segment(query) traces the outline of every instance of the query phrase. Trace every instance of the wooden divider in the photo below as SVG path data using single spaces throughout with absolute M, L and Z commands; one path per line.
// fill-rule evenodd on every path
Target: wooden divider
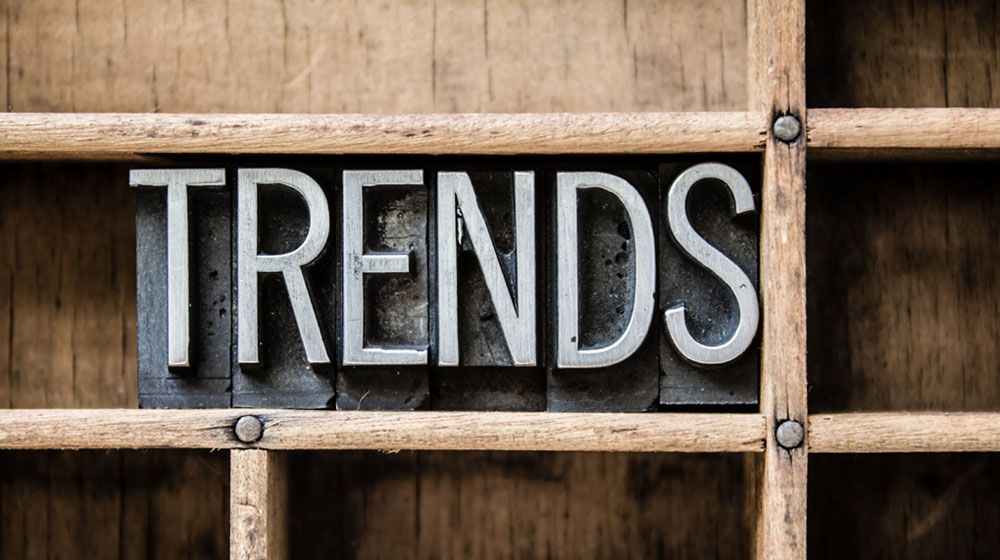
M 766 423 L 766 447 L 758 482 L 760 506 L 757 512 L 756 555 L 761 560 L 804 558 L 806 553 L 807 441 L 788 449 L 778 443 L 775 432 L 783 421 L 799 422 L 807 439 L 806 321 L 805 186 L 806 169 L 805 30 L 805 0 L 756 0 L 749 9 L 751 108 L 760 110 L 774 119 L 784 116 L 794 117 L 801 123 L 799 135 L 780 140 L 770 128 L 764 156 L 761 233 L 761 281 L 763 305 L 763 322 L 760 408 Z
M 232 558 L 281 558 L 287 551 L 284 449 L 639 451 L 658 452 L 741 452 L 765 455 L 751 483 L 757 501 L 754 550 L 759 559 L 792 559 L 806 557 L 808 453 L 925 452 L 1000 451 L 1000 413 L 885 413 L 808 415 L 806 366 L 806 147 L 818 154 L 894 156 L 902 154 L 976 156 L 1000 153 L 1000 109 L 818 109 L 805 113 L 805 0 L 751 0 L 748 6 L 749 109 L 736 112 L 470 114 L 443 115 L 268 115 L 0 113 L 0 159 L 130 159 L 182 154 L 654 154 L 734 152 L 763 152 L 761 287 L 763 303 L 761 405 L 755 414 L 580 414 L 437 412 L 380 413 L 278 410 L 0 410 L 0 449 L 230 448 L 230 553 Z M 245 414 L 263 421 L 263 435 L 249 444 L 235 437 L 234 425 Z M 771 123 L 780 116 L 793 115 L 802 125 L 797 138 L 776 138 Z M 802 425 L 802 442 L 778 441 L 777 428 L 788 420 Z
M 473 114 L 348 115 L 67 113 L 0 113 L 0 160 L 70 159 L 77 160 L 103 159 L 119 161 L 162 155 L 205 154 L 596 154 L 749 153 L 764 151 L 773 114 L 750 111 L 742 112 Z M 811 109 L 804 140 L 817 155 L 918 155 L 951 154 L 976 156 L 1000 151 L 1000 109 L 955 108 L 885 109 Z
M 818 414 L 810 417 L 809 447 L 811 452 L 835 453 L 950 452 L 1000 452 L 1000 413 L 917 413 L 895 412 L 891 413 L 862 413 Z
M 503 450 L 515 451 L 724 452 L 761 453 L 765 448 L 765 417 L 757 414 L 629 414 L 466 412 L 377 412 L 307 411 L 271 409 L 216 409 L 212 410 L 42 409 L 38 410 L 0 410 L 0 449 L 230 449 L 303 450 Z M 916 413 L 904 412 L 818 414 L 809 416 L 808 441 L 810 453 L 925 452 L 971 452 L 1000 451 L 1000 413 L 988 412 Z M 260 440 L 249 444 L 239 441 L 233 433 L 237 419 L 248 415 L 263 419 L 264 430 Z
M 757 112 L 677 112 L 673 113 L 577 113 L 496 114 L 325 115 L 245 114 L 230 115 L 97 113 L 93 114 L 0 113 L 0 159 L 99 159 L 104 158 L 123 159 L 155 154 L 424 154 L 652 154 L 718 152 L 754 152 L 763 150 L 767 118 Z
M 811 109 L 808 127 L 808 145 L 811 150 L 842 153 L 861 152 L 896 155 L 904 151 L 915 154 L 922 154 L 968 150 L 1000 150 L 1000 110 L 987 108 L 857 108 L 839 109 Z
M 319 411 L 260 409 L 152 410 L 42 410 L 0 410 L 0 449 L 161 448 L 229 448 L 256 447 L 264 449 L 491 450 L 709 452 L 761 452 L 765 434 L 760 414 L 690 414 L 686 413 L 618 414 L 505 412 L 371 411 Z M 248 445 L 237 439 L 233 429 L 243 416 L 253 416 L 264 422 L 260 440 Z
M 234 560 L 275 560 L 287 557 L 287 501 L 285 496 L 288 482 L 284 458 L 281 454 L 263 450 L 232 450 L 230 457 L 230 557 Z

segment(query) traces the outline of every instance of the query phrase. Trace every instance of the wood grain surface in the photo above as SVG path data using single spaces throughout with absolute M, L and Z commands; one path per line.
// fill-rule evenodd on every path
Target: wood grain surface
M 1000 93 L 995 76 L 1000 75 L 1000 52 L 996 38 L 1000 25 L 995 3 L 990 0 L 916 0 L 909 2 L 869 2 L 865 0 L 847 0 L 839 2 L 812 2 L 809 6 L 807 58 L 808 62 L 808 98 L 811 107 L 995 107 L 1000 101 Z
M 571 154 L 583 153 L 648 154 L 703 152 L 749 152 L 763 150 L 765 120 L 759 113 L 731 112 L 692 112 L 684 113 L 497 114 L 353 115 L 98 114 L 20 113 L 0 114 L 0 158 L 21 159 L 131 159 L 142 155 L 175 154 Z
M 810 2 L 805 36 L 800 0 L 593 2 L 586 7 L 554 1 L 353 3 L 334 0 L 161 1 L 147 0 L 7 0 L 0 2 L 0 101 L 11 112 L 376 114 L 547 113 L 517 117 L 392 117 L 377 122 L 436 123 L 456 141 L 372 125 L 368 117 L 270 117 L 281 122 L 353 122 L 344 147 L 307 128 L 272 124 L 270 141 L 246 140 L 257 149 L 288 145 L 328 154 L 367 150 L 472 150 L 476 140 L 494 150 L 612 149 L 622 141 L 636 150 L 766 149 L 763 228 L 765 331 L 763 415 L 739 415 L 763 452 L 744 456 L 578 453 L 302 453 L 292 463 L 302 480 L 289 499 L 307 521 L 291 551 L 299 555 L 432 557 L 505 556 L 621 557 L 624 551 L 656 556 L 793 558 L 805 554 L 805 449 L 784 453 L 772 441 L 777 418 L 805 419 L 805 378 L 802 144 L 786 149 L 759 138 L 774 111 L 805 113 L 804 43 L 810 106 L 859 108 L 810 111 L 805 127 L 816 156 L 995 157 L 998 137 L 991 107 L 997 104 L 997 10 L 991 1 Z M 860 171 L 834 158 L 834 167 L 810 167 L 809 232 L 810 397 L 820 414 L 809 418 L 808 446 L 816 452 L 995 450 L 995 414 L 848 414 L 853 411 L 956 410 L 996 411 L 996 298 L 985 286 L 996 286 L 995 208 L 990 164 L 879 163 Z M 134 205 L 121 168 L 104 165 L 6 164 L 0 173 L 0 407 L 134 407 Z M 178 558 L 226 556 L 226 454 L 185 451 L 46 452 L 10 450 L 0 453 L 0 557 Z M 809 552 L 818 557 L 996 557 L 994 455 L 817 457 L 810 492 Z M 7 124 L 36 120 L 37 129 L 0 127 L 4 157 L 108 157 L 138 153 L 162 140 L 140 136 L 150 128 L 61 130 L 78 117 L 2 116 Z M 7 437 L 62 446 L 93 437 L 114 448 L 113 428 L 140 445 L 188 442 L 190 428 L 174 424 L 149 441 L 105 411 L 52 410 L 47 432 L 7 428 Z M 219 126 L 242 116 L 171 127 L 171 144 L 196 149 L 219 145 Z M 555 433 L 569 449 L 598 433 L 614 442 L 646 437 L 645 431 L 614 433 L 607 424 Z M 687 425 L 652 440 L 659 446 L 712 447 Z M 229 424 L 208 418 L 199 440 L 229 439 Z M 624 125 L 608 125 L 604 113 L 650 112 Z M 710 143 L 687 137 L 697 127 L 722 123 Z M 563 138 L 557 128 L 581 123 L 582 138 Z M 488 129 L 515 136 L 516 143 L 482 139 Z M 909 112 L 906 107 L 965 107 L 969 110 Z M 730 116 L 677 115 L 677 111 L 727 111 Z M 719 449 L 750 445 L 730 435 Z M 37 133 L 64 136 L 48 148 Z M 398 444 L 393 427 L 374 435 Z M 175 117 L 132 115 L 136 122 Z
M 102 114 L 14 113 L 0 114 L 0 159 L 139 160 L 162 155 L 195 154 L 571 154 L 575 153 L 656 154 L 699 152 L 752 152 L 764 150 L 767 119 L 757 112 L 686 112 L 668 113 L 411 114 L 407 115 L 353 114 L 346 115 L 218 114 Z M 810 112 L 807 134 L 809 148 L 824 156 L 908 156 L 996 157 L 1000 150 L 1000 116 L 997 109 L 937 108 L 911 109 L 818 109 Z
M 0 103 L 11 112 L 252 113 L 499 113 L 744 111 L 747 98 L 745 3 L 739 0 L 592 2 L 585 8 L 555 0 L 471 3 L 456 1 L 370 3 L 333 0 L 209 0 L 198 2 L 179 0 L 0 0 Z M 0 355 L 0 407 L 135 407 L 134 208 L 122 168 L 6 164 L 0 184 L 0 295 L 0 324 Z M 577 481 L 583 489 L 605 492 L 659 466 L 651 454 L 635 458 L 636 470 L 613 475 L 605 470 L 601 454 L 574 454 L 565 467 L 590 473 Z M 78 531 L 90 527 L 85 514 L 63 491 L 35 495 L 33 505 L 1 497 L 5 521 L 28 511 L 62 511 L 64 525 Z M 224 557 L 224 548 L 202 554 L 160 546 L 137 551 L 115 533 L 100 533 L 107 545 L 100 556 L 124 558 Z M 366 542 L 373 556 L 390 556 L 393 526 L 352 525 L 344 537 Z M 219 481 L 190 475 L 186 515 L 168 518 L 174 525 L 198 524 L 197 497 L 215 495 Z M 700 521 L 681 515 L 651 518 L 649 537 L 702 534 Z M 109 500 L 118 500 L 129 483 L 135 500 L 155 500 L 155 487 L 106 470 Z M 661 146 L 692 141 L 669 128 L 633 131 Z M 742 525 L 729 523 L 714 546 L 739 556 Z M 46 541 L 45 524 L 18 525 L 17 538 L 32 545 Z M 741 481 L 742 461 L 722 462 L 714 472 L 719 480 Z M 587 528 L 606 532 L 622 515 L 615 511 L 594 514 Z M 565 526 L 539 526 L 537 543 L 562 542 Z M 130 511 L 130 523 L 159 526 L 155 509 Z M 699 486 L 696 469 L 680 475 L 676 487 Z M 90 228 L 62 231 L 59 224 L 86 217 Z M 487 517 L 469 518 L 464 530 L 489 527 Z M 523 478 L 532 478 L 531 463 L 544 461 L 526 454 Z M 31 558 L 5 545 L 0 557 Z M 428 498 L 421 518 L 427 523 L 436 502 Z M 539 522 L 539 512 L 525 509 L 525 523 Z M 708 517 L 719 506 L 713 501 L 700 504 Z M 34 452 L 6 451 L 4 458 L 26 457 Z M 471 469 L 474 463 L 459 456 L 450 460 Z M 71 483 L 59 478 L 51 488 L 72 488 Z M 360 461 L 351 472 L 364 472 L 366 461 Z M 498 491 L 515 483 L 498 480 Z
M 920 163 L 879 162 L 847 164 L 812 164 L 809 175 L 810 197 L 808 228 L 810 331 L 819 334 L 809 339 L 810 409 L 814 412 L 881 411 L 997 411 L 1000 407 L 1000 381 L 996 364 L 1000 362 L 1000 293 L 1000 226 L 995 218 L 1000 212 L 995 163 L 974 162 Z
M 40 451 L 0 453 L 0 540 L 3 544 L 0 557 L 15 559 L 67 558 L 226 558 L 229 541 L 227 515 L 229 499 L 228 453 L 184 450 L 150 451 Z
M 1000 404 L 996 364 L 997 275 L 996 164 L 977 160 L 996 159 L 995 115 L 999 90 L 994 84 L 1000 57 L 995 38 L 1000 21 L 993 1 L 848 2 L 810 2 L 807 37 L 809 105 L 860 109 L 812 109 L 809 120 L 810 152 L 832 160 L 810 166 L 808 232 L 810 410 L 810 450 L 908 451 L 996 450 L 995 412 Z M 809 491 L 809 554 L 818 558 L 872 557 L 891 558 L 984 558 L 998 555 L 996 535 L 987 528 L 997 525 L 996 454 L 905 455 L 820 456 L 811 462 Z M 857 155 L 890 161 L 845 165 L 836 159 Z M 917 159 L 961 158 L 963 162 L 931 163 Z M 992 411 L 988 413 L 938 414 L 942 411 Z
M 923 413 L 848 413 L 811 415 L 810 420 L 810 452 L 850 453 L 931 452 L 1000 452 L 1000 413 Z
M 370 452 L 293 452 L 289 458 L 289 511 L 312 512 L 290 524 L 292 557 L 343 558 L 373 557 L 462 559 L 469 558 L 699 558 L 744 559 L 750 555 L 750 526 L 753 516 L 745 494 L 749 465 L 761 455 L 693 454 L 466 452 L 420 452 L 380 453 Z
M 961 108 L 883 109 L 862 108 L 858 109 L 810 109 L 808 128 L 808 145 L 811 151 L 841 153 L 861 152 L 874 155 L 907 153 L 911 156 L 933 156 L 939 153 L 959 153 L 966 150 L 971 152 L 967 157 L 972 158 L 1000 150 L 1000 110 L 987 108 L 968 109 Z
M 747 452 L 762 451 L 763 433 L 762 418 L 755 414 L 701 414 L 679 413 L 639 414 L 619 413 L 597 414 L 580 413 L 376 411 L 367 412 L 282 410 L 274 409 L 132 410 L 116 409 L 94 410 L 40 410 L 0 410 L 0 448 L 16 449 L 131 448 L 204 448 L 247 447 L 233 436 L 233 426 L 242 415 L 255 415 L 263 420 L 265 429 L 261 441 L 251 446 L 269 449 L 455 449 L 619 451 Z
M 940 558 L 963 560 L 994 558 L 1000 555 L 1000 534 L 994 530 L 1000 523 L 1000 454 L 965 453 L 964 454 L 820 455 L 810 459 L 810 510 L 809 557 L 822 559 L 871 558 L 930 560 Z
M 232 450 L 230 454 L 230 558 L 234 560 L 280 560 L 286 558 L 289 544 L 286 529 L 289 523 L 286 492 L 288 481 L 285 456 L 262 450 Z
M 799 119 L 803 130 L 797 137 L 786 142 L 769 133 L 764 158 L 761 210 L 761 228 L 762 348 L 760 409 L 766 420 L 766 444 L 764 458 L 756 472 L 757 495 L 760 505 L 756 521 L 755 554 L 758 559 L 804 559 L 806 552 L 807 442 L 791 450 L 780 446 L 775 437 L 777 426 L 786 421 L 799 422 L 807 431 L 806 328 L 805 180 L 806 170 L 805 27 L 805 0 L 758 0 L 750 4 L 751 82 L 753 86 L 752 107 L 772 116 L 789 115 Z
M 136 403 L 135 310 L 135 201 L 125 185 L 127 167 L 109 166 L 27 164 L 22 166 L 0 166 L 0 315 L 0 333 L 4 334 L 0 363 L 0 406 L 14 408 L 61 407 L 132 406 Z
M 591 2 L 585 8 L 556 0 L 471 3 L 455 0 L 376 3 L 341 0 L 263 0 L 190 2 L 183 0 L 94 0 L 76 3 L 59 0 L 5 0 L 0 31 L 8 36 L 0 44 L 0 98 L 9 111 L 106 112 L 399 113 L 664 111 L 743 110 L 747 106 L 745 5 L 740 0 Z

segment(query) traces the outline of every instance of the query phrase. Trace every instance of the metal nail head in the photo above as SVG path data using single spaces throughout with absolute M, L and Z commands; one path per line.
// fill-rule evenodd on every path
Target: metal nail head
M 256 417 L 251 415 L 247 415 L 239 418 L 234 427 L 234 432 L 239 441 L 249 444 L 254 443 L 260 440 L 263 434 L 264 428 L 262 421 Z
M 793 420 L 786 420 L 779 424 L 776 431 L 776 438 L 779 445 L 786 449 L 793 449 L 799 447 L 803 442 L 805 433 L 802 424 Z
M 784 142 L 790 143 L 796 140 L 799 136 L 801 132 L 801 123 L 795 116 L 789 115 L 782 115 L 775 120 L 773 126 L 773 133 L 775 137 Z

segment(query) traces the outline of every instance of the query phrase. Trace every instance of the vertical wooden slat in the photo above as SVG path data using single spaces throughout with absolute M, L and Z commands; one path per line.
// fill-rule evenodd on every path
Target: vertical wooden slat
M 749 13 L 751 108 L 762 110 L 773 117 L 786 114 L 796 116 L 802 124 L 800 137 L 789 143 L 782 142 L 769 131 L 764 160 L 764 182 L 762 195 L 761 254 L 762 295 L 764 307 L 761 394 L 761 410 L 768 423 L 765 457 L 758 477 L 760 508 L 757 515 L 756 554 L 759 559 L 805 558 L 806 549 L 807 442 L 792 450 L 783 449 L 776 441 L 775 430 L 782 421 L 793 420 L 807 426 L 806 360 L 805 181 L 805 0 L 755 0 Z
M 285 458 L 279 453 L 261 450 L 232 450 L 231 455 L 230 470 L 231 474 L 230 497 L 230 558 L 234 560 L 272 560 L 285 558 L 288 547 L 286 513 L 287 501 L 285 496 L 287 485 Z

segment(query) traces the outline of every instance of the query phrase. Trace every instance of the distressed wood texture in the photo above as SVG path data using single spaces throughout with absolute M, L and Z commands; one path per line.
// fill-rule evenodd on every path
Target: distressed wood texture
M 429 559 L 502 558 L 695 558 L 744 559 L 750 554 L 750 521 L 743 489 L 748 477 L 743 456 L 722 454 L 538 453 L 454 452 L 397 453 L 351 452 L 291 453 L 289 469 L 289 510 L 314 512 L 290 524 L 292 558 L 365 558 L 372 557 Z
M 332 0 L 208 0 L 197 2 L 179 0 L 0 0 L 0 103 L 15 112 L 312 113 L 607 112 L 744 111 L 747 98 L 746 30 L 743 0 L 591 2 L 585 7 L 555 0 L 474 3 L 455 1 L 356 2 Z M 124 168 L 7 165 L 0 188 L 0 295 L 0 323 L 0 340 L 14 339 L 13 345 L 0 344 L 0 407 L 135 407 L 134 207 Z M 306 137 L 326 151 L 377 150 L 387 154 L 420 142 L 426 152 L 496 151 L 761 151 L 766 119 L 759 115 L 655 115 L 621 122 L 620 116 L 526 116 L 486 123 L 438 116 L 429 144 L 420 139 L 431 117 L 401 118 L 396 132 L 350 126 L 372 126 L 367 120 L 349 120 L 350 144 L 323 130 L 248 130 L 254 151 L 283 150 Z M 213 143 L 213 118 L 194 126 L 181 117 L 176 127 L 140 128 L 124 136 L 113 115 L 109 126 L 73 139 L 72 126 L 43 118 L 26 131 L 33 159 L 70 137 L 59 158 L 104 152 L 111 143 L 116 156 L 167 145 L 203 150 Z M 612 495 L 620 485 L 663 480 L 655 454 L 633 458 L 636 467 L 614 475 L 603 468 L 603 453 L 568 457 L 566 469 L 591 472 L 577 486 L 582 497 Z M 61 479 L 31 507 L 63 513 L 62 526 L 89 528 L 87 513 L 63 496 L 73 483 Z M 694 498 L 700 489 L 741 480 L 742 462 L 722 462 L 711 479 L 685 475 L 672 488 L 691 489 L 689 501 L 708 511 L 713 501 Z M 395 525 L 352 525 L 344 538 L 362 540 L 372 556 L 392 557 Z M 222 486 L 206 477 L 189 477 L 183 515 L 169 518 L 174 526 L 196 523 L 203 509 L 200 499 Z M 707 533 L 721 537 L 704 541 L 731 557 L 745 556 L 733 522 L 675 533 L 694 541 Z M 224 550 L 176 552 L 164 547 L 133 552 L 109 535 L 105 557 L 220 557 Z M 628 518 L 614 509 L 583 526 L 597 535 L 622 535 Z M 536 539 L 556 557 L 567 532 L 560 524 L 540 526 Z M 45 526 L 30 524 L 2 542 L 45 542 Z M 12 145 L 13 121 L 34 115 L 1 115 L 0 152 Z M 493 515 L 464 516 L 467 535 L 486 534 Z M 151 493 L 152 484 L 101 471 L 108 482 Z M 689 518 L 679 513 L 664 520 L 648 538 L 673 538 L 665 526 Z M 10 502 L 4 495 L 3 519 L 27 510 L 28 502 Z M 135 523 L 156 523 L 156 509 L 131 511 Z M 520 517 L 531 530 L 543 517 L 532 508 Z M 499 497 L 518 483 L 516 477 L 496 482 Z M 446 544 L 442 538 L 422 544 L 429 557 Z M 471 459 L 449 456 L 456 468 L 475 469 Z M 328 507 L 337 497 L 318 493 L 315 497 Z M 367 460 L 354 463 L 351 473 L 365 473 Z M 423 498 L 424 508 L 435 513 L 437 499 Z M 310 539 L 326 535 L 325 527 L 309 532 Z M 138 114 L 132 120 L 172 118 Z M 146 139 L 149 132 L 174 136 Z M 88 436 L 86 423 L 77 436 Z
M 567 154 L 571 153 L 648 154 L 711 152 L 755 152 L 764 150 L 767 118 L 756 112 L 707 112 L 703 113 L 655 113 L 400 115 L 366 115 L 76 114 L 0 113 L 0 159 L 153 159 L 157 155 L 218 153 L 273 154 Z M 868 154 L 921 156 L 943 154 L 990 156 L 1000 150 L 1000 115 L 992 108 L 964 108 L 896 109 L 864 108 L 856 109 L 815 109 L 808 122 L 808 145 L 820 155 Z
M 127 185 L 128 168 L 121 166 L 31 164 L 20 166 L 0 166 L 0 313 L 0 347 L 0 406 L 7 408 L 52 408 L 136 406 L 136 349 L 134 196 Z
M 994 156 L 1000 149 L 1000 110 L 987 108 L 879 109 L 864 108 L 860 109 L 810 109 L 808 128 L 808 145 L 811 153 L 892 155 L 930 156 L 968 151 L 973 156 Z
M 367 114 L 337 115 L 269 114 L 265 115 L 179 114 L 64 114 L 52 113 L 0 114 L 0 159 L 74 159 L 129 158 L 159 154 L 521 154 L 615 153 L 620 154 L 760 151 L 763 147 L 766 120 L 760 114 L 741 112 L 658 113 L 432 114 L 387 115 Z
M 227 518 L 228 496 L 228 454 L 186 450 L 77 452 L 33 451 L 0 453 L 0 543 L 0 558 L 13 560 L 53 558 L 225 558 L 228 548 Z
M 0 114 L 0 159 L 76 159 L 155 160 L 157 155 L 210 153 L 389 154 L 565 154 L 569 153 L 650 154 L 708 152 L 756 152 L 764 149 L 766 121 L 759 113 L 726 113 L 410 115 L 264 115 Z M 993 156 L 1000 150 L 1000 117 L 994 108 L 877 109 L 814 109 L 808 124 L 808 144 L 818 155 L 931 156 L 940 154 L 970 157 Z
M 809 269 L 818 272 L 809 276 L 810 330 L 822 334 L 810 339 L 809 356 L 812 411 L 823 412 L 906 410 L 1000 411 L 1000 376 L 996 375 L 1000 357 L 1000 294 L 997 290 L 1000 280 L 1000 192 L 997 188 L 996 163 L 880 163 L 812 165 L 809 175 L 811 199 L 808 219 Z
M 762 418 L 755 414 L 614 414 L 505 412 L 315 411 L 263 409 L 180 410 L 0 410 L 0 449 L 151 448 L 248 448 L 234 437 L 233 426 L 242 415 L 251 414 L 263 419 L 265 429 L 261 440 L 252 446 L 269 449 L 407 449 L 603 451 L 754 452 L 763 450 Z
M 341 0 L 266 0 L 189 2 L 182 0 L 97 0 L 75 3 L 58 0 L 4 0 L 7 41 L 0 44 L 7 52 L 0 61 L 7 66 L 0 89 L 10 111 L 135 112 L 274 112 L 279 113 L 542 112 L 742 110 L 746 105 L 746 34 L 742 0 L 593 2 L 584 8 L 557 0 L 471 3 L 455 0 L 376 3 Z
M 809 4 L 808 46 L 809 104 L 814 107 L 994 107 L 1000 104 L 1000 90 L 995 77 L 1000 75 L 1000 49 L 996 40 L 1000 25 L 996 3 L 991 0 L 916 0 L 908 2 L 871 2 L 864 0 L 848 0 L 839 2 L 814 1 Z
M 805 199 L 806 149 L 804 133 L 787 144 L 769 133 L 764 159 L 763 173 L 760 264 L 763 308 L 762 348 L 760 404 L 766 423 L 767 443 L 758 476 L 760 506 L 757 521 L 755 552 L 758 559 L 804 559 L 806 552 L 807 441 L 791 451 L 777 444 L 775 433 L 778 424 L 789 420 L 798 422 L 807 428 Z M 756 0 L 749 9 L 750 65 L 752 92 L 751 106 L 775 117 L 788 114 L 798 118 L 805 130 L 806 121 L 805 88 L 805 0 Z
M 232 450 L 230 454 L 230 558 L 234 560 L 281 560 L 286 558 L 289 546 L 287 526 L 292 524 L 288 516 L 286 457 L 282 454 L 261 450 Z
M 813 452 L 997 451 L 996 414 L 1000 397 L 997 375 L 998 253 L 996 163 L 933 163 L 912 161 L 844 165 L 843 161 L 810 165 L 808 221 L 810 410 L 809 445 Z M 808 33 L 809 102 L 811 106 L 864 108 L 811 110 L 809 118 L 810 154 L 878 156 L 996 158 L 996 109 L 999 97 L 994 83 L 1000 57 L 995 38 L 1000 21 L 994 1 L 849 2 L 810 2 Z M 810 462 L 809 507 L 809 553 L 816 558 L 992 558 L 1000 551 L 993 528 L 998 525 L 996 454 L 821 456 Z M 893 107 L 953 107 L 917 111 Z M 939 413 L 943 410 L 991 412 Z
M 963 454 L 909 455 L 822 455 L 810 460 L 810 512 L 809 555 L 811 559 L 875 558 L 928 560 L 942 558 L 966 560 L 1000 557 L 1000 534 L 995 530 L 1000 520 L 1000 454 Z
M 841 414 L 819 414 L 810 416 L 810 452 L 851 453 L 922 452 L 1000 452 L 1000 413 L 845 413 Z

